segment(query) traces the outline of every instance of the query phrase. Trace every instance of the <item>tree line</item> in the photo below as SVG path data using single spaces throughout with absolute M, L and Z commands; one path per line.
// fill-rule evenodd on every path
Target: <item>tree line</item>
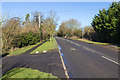
M 59 29 L 57 33 L 58 36 L 63 37 L 64 36 L 69 37 L 73 37 L 74 36 L 75 37 L 76 36 L 80 38 L 82 33 L 82 31 L 80 27 L 80 22 L 78 22 L 78 21 L 74 19 L 71 19 L 62 23 L 61 24 L 59 27 Z
M 82 28 L 80 22 L 74 19 L 69 19 L 68 21 L 62 22 L 60 26 L 59 25 L 59 30 L 57 32 L 57 36 L 71 38 L 85 38 L 89 40 L 95 40 L 95 36 L 96 34 L 94 29 L 92 28 L 94 27 L 88 26 L 84 26 L 86 27 Z
M 33 18 L 31 20 L 30 18 L 30 14 L 26 14 L 24 22 L 23 20 L 18 17 L 13 17 L 9 19 L 2 19 L 5 20 L 0 22 L 3 23 L 2 28 L 2 52 L 5 53 L 5 52 L 14 50 L 18 48 L 20 48 L 26 46 L 35 44 L 41 41 L 49 39 L 51 36 L 55 34 L 55 30 L 57 23 L 57 17 L 55 13 L 51 12 L 49 13 L 51 14 L 47 16 L 49 17 L 44 18 L 44 16 L 41 12 L 41 17 L 40 15 L 42 24 L 40 27 L 40 30 L 39 28 L 39 20 L 38 15 L 39 17 L 39 12 L 35 12 L 31 17 Z M 42 35 L 41 34 L 40 36 L 40 32 L 41 30 Z M 42 40 L 41 37 L 41 35 L 42 36 Z M 38 17 L 35 17 L 36 16 Z
M 91 24 L 93 26 L 88 26 L 84 27 L 84 32 L 82 29 L 78 21 L 74 19 L 72 19 L 62 23 L 59 28 L 58 33 L 57 31 L 57 35 L 63 37 L 68 36 L 66 37 L 82 38 L 82 30 L 83 32 L 83 36 L 84 38 L 89 40 L 102 42 L 113 43 L 120 44 L 120 2 L 113 2 L 108 9 L 105 9 L 99 10 L 99 13 L 95 15 Z

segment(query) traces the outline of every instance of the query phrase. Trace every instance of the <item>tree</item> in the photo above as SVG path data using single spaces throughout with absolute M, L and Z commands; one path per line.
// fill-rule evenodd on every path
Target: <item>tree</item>
M 57 23 L 57 21 L 56 14 L 52 12 L 50 12 L 50 16 L 48 16 L 44 23 L 45 27 L 46 25 L 46 30 L 47 30 L 50 36 L 50 42 L 51 40 L 51 35 L 53 38 L 54 33 L 55 35 L 55 30 Z
M 83 37 L 82 36 L 82 29 L 80 28 L 76 28 L 72 31 L 74 31 L 74 36 L 78 37 L 79 38 Z
M 24 25 L 27 23 L 27 24 L 30 23 L 29 17 L 31 16 L 28 14 L 27 14 L 25 18 L 25 21 L 21 24 Z
M 4 38 L 3 40 L 4 36 L 3 35 L 5 30 L 3 29 L 6 23 L 6 21 L 7 23 L 10 18 L 10 16 L 6 13 L 2 15 L 0 15 L 0 50 L 2 47 L 2 52 L 0 52 L 1 54 L 3 51 L 7 51 L 3 48 L 4 44 Z M 4 31 L 3 32 L 3 30 L 4 30 Z M 7 39 L 7 38 L 6 37 L 6 39 Z M 6 45 L 7 45 L 7 44 L 6 43 Z
M 2 28 L 2 35 L 3 45 L 2 49 L 3 47 L 3 51 L 7 51 L 11 49 L 14 49 L 14 45 L 13 47 L 12 43 L 16 35 L 18 35 L 20 32 L 21 26 L 20 22 L 20 18 L 16 17 L 14 17 L 12 18 L 6 22 Z
M 60 25 L 59 29 L 58 34 L 60 37 L 65 36 L 66 36 L 68 28 L 67 27 L 65 23 L 64 22 Z
M 100 10 L 97 16 L 96 14 L 93 20 L 92 25 L 98 36 L 99 40 L 100 41 L 105 42 L 109 42 L 120 43 L 119 41 L 120 39 L 120 35 L 119 37 L 120 33 L 120 24 L 119 26 L 120 22 L 120 2 L 116 3 L 118 2 L 113 2 L 112 4 L 107 10 L 103 9 L 102 11 Z
M 25 18 L 26 22 L 30 22 L 29 18 L 30 16 L 28 13 Z
M 39 12 L 36 11 L 33 15 L 33 17 L 36 19 L 34 19 L 36 23 L 40 24 L 39 23 Z
M 65 36 L 70 37 L 74 36 L 81 37 L 82 33 L 81 31 L 80 24 L 77 20 L 73 19 L 69 19 L 68 21 L 62 22 L 62 23 L 59 28 L 58 35 L 61 36 Z
M 90 41 L 95 39 L 95 32 L 93 28 L 94 27 L 88 26 L 87 25 L 84 29 L 84 38 L 89 39 L 87 40 L 91 40 Z
M 39 33 L 40 37 L 40 38 L 41 43 L 43 39 L 41 38 L 43 37 L 42 33 L 43 29 L 42 31 L 42 24 L 39 29 L 39 13 L 40 13 L 41 21 L 42 23 L 44 19 L 43 18 L 43 13 L 42 15 L 39 11 L 38 13 L 37 11 L 33 13 L 32 17 L 33 17 L 31 21 L 29 19 L 30 15 L 28 14 L 26 15 L 25 20 L 23 23 L 23 25 L 22 32 L 27 33 L 25 32 L 29 33 L 30 32 L 35 33 Z

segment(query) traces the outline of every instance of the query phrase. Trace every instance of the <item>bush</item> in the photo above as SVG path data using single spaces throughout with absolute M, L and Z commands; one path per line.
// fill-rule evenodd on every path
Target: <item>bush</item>
M 35 44 L 40 41 L 40 37 L 39 33 L 25 33 L 23 34 L 17 35 L 12 43 L 13 43 L 14 47 L 19 47 L 20 48 L 26 46 Z

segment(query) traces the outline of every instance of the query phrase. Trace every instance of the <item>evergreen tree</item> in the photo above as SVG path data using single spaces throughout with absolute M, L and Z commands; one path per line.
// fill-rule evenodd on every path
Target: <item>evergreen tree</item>
M 119 39 L 120 41 L 120 35 L 119 37 L 120 33 L 120 3 L 119 2 L 117 3 L 118 2 L 113 2 L 111 6 L 106 10 L 104 9 L 99 11 L 99 14 L 95 15 L 94 19 L 93 20 L 92 25 L 94 29 L 97 33 L 99 40 L 100 41 L 105 42 L 109 42 L 120 43 Z

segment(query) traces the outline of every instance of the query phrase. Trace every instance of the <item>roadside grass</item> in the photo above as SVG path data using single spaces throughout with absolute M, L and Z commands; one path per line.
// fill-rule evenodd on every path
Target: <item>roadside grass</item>
M 10 79 L 10 78 L 23 78 L 22 80 L 29 80 L 29 78 L 35 78 L 36 80 L 37 78 L 56 78 L 57 80 L 61 80 L 58 77 L 54 76 L 50 73 L 41 72 L 41 71 L 35 69 L 31 69 L 31 68 L 15 68 L 9 71 L 7 73 L 5 73 L 5 75 L 3 75 L 2 79 L 9 78 Z M 24 78 L 25 78 L 25 79 Z M 28 78 L 28 79 L 27 78 Z
M 104 45 L 108 45 L 110 43 L 104 43 L 91 41 L 83 39 L 79 39 L 77 40 L 82 41 L 88 43 L 99 44 Z
M 120 50 L 120 47 L 114 47 L 119 50 Z
M 17 49 L 16 50 L 7 52 L 9 56 L 10 55 L 17 55 L 21 54 L 34 47 L 41 43 L 42 42 L 38 42 L 37 44 L 24 47 Z M 3 53 L 2 55 L 6 54 L 7 53 Z
M 40 52 L 39 53 L 44 51 L 48 51 L 57 49 L 58 48 L 57 43 L 54 37 L 50 40 L 52 41 L 49 40 L 44 43 L 39 47 L 29 54 L 36 54 L 36 51 Z
M 84 42 L 93 44 L 106 45 L 114 45 L 114 48 L 119 49 L 120 49 L 120 47 L 116 46 L 120 44 L 111 43 L 107 43 L 97 42 L 91 41 L 84 39 L 78 39 L 68 38 L 71 39 L 76 40 Z

